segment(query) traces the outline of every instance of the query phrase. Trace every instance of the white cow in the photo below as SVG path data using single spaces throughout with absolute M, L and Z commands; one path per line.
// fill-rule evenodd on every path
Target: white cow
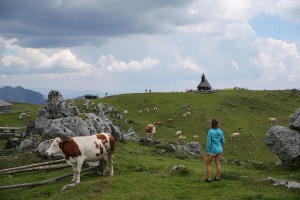
M 269 121 L 273 123 L 277 122 L 277 119 L 273 117 L 271 117 L 267 119 L 269 120 Z
M 107 133 L 100 133 L 95 135 L 89 136 L 84 136 L 74 137 L 70 139 L 63 139 L 56 137 L 52 142 L 49 148 L 45 153 L 48 155 L 58 155 L 56 154 L 64 155 L 66 162 L 72 166 L 74 173 L 73 177 L 72 182 L 76 183 L 80 183 L 80 175 L 82 164 L 86 161 L 97 161 L 101 160 L 101 163 L 106 164 L 106 160 L 108 159 L 110 164 L 110 175 L 113 175 L 113 169 L 114 159 L 113 161 L 114 153 L 115 139 L 111 134 Z M 103 170 L 102 174 L 105 175 L 106 171 L 106 166 L 102 166 L 102 170 Z
M 176 136 L 180 136 L 182 133 L 181 129 L 180 131 L 176 131 L 175 134 Z
M 185 142 L 186 138 L 186 136 L 179 135 L 178 138 L 178 142 L 179 144 L 183 144 Z
M 236 133 L 232 133 L 231 136 L 233 138 L 239 137 L 240 135 L 240 133 L 238 132 L 234 132 Z

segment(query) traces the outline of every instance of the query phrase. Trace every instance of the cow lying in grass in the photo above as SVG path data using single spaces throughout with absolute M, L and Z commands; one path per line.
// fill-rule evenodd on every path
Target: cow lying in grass
M 56 137 L 52 142 L 48 150 L 45 152 L 47 156 L 58 154 L 63 155 L 65 158 L 67 163 L 71 165 L 73 169 L 74 173 L 73 177 L 72 182 L 76 183 L 80 183 L 80 175 L 82 164 L 86 161 L 97 161 L 101 160 L 100 164 L 101 163 L 107 164 L 105 163 L 108 158 L 110 165 L 110 175 L 113 175 L 114 153 L 115 139 L 111 134 L 107 133 L 101 133 L 96 135 L 88 136 L 84 136 L 74 137 L 70 139 L 63 139 Z M 102 170 L 103 170 L 102 174 L 105 175 L 106 171 L 106 166 L 102 166 Z

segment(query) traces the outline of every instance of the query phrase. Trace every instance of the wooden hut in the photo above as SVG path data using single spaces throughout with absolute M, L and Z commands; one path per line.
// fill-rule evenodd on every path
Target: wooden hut
M 0 100 L 0 112 L 4 112 L 12 110 L 13 106 L 14 105 L 10 103 L 3 100 Z

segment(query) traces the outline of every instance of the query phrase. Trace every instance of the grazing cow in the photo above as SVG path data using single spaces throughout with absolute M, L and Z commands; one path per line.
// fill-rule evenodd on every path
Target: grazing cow
M 171 122 L 175 121 L 171 118 L 169 118 L 167 122 L 169 123 L 173 123 Z
M 186 136 L 184 136 L 180 135 L 179 137 L 178 135 L 178 143 L 183 144 L 185 142 L 186 138 Z
M 108 159 L 110 164 L 110 175 L 114 175 L 113 174 L 114 154 L 115 140 L 111 134 L 107 133 L 100 133 L 95 135 L 89 136 L 84 136 L 74 137 L 70 139 L 63 139 L 56 137 L 52 142 L 48 150 L 45 152 L 47 156 L 52 155 L 59 154 L 64 156 L 68 164 L 72 166 L 74 172 L 72 182 L 76 183 L 80 183 L 80 175 L 82 164 L 86 161 L 97 161 L 101 160 L 104 165 L 106 164 L 106 160 Z M 103 170 L 102 174 L 105 175 L 106 171 L 106 166 L 103 166 L 102 169 Z
M 149 135 L 151 137 L 153 137 L 153 135 L 155 132 L 155 126 L 152 124 L 148 124 L 145 129 L 145 131 L 148 139 Z
M 154 123 L 156 124 L 154 125 L 157 125 L 158 127 L 158 125 L 162 126 L 163 124 L 163 123 L 158 121 Z
M 198 140 L 198 135 L 194 135 L 193 137 L 195 142 L 196 141 Z
M 231 137 L 234 138 L 241 136 L 240 135 L 240 133 L 238 132 L 231 134 Z
M 182 133 L 182 131 L 176 131 L 175 134 L 176 136 L 180 136 Z
M 154 107 L 153 110 L 153 112 L 159 112 L 159 109 L 156 107 Z

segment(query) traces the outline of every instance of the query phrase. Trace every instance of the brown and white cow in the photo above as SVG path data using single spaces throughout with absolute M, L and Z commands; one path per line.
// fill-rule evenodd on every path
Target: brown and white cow
M 151 137 L 153 137 L 153 135 L 156 131 L 155 130 L 155 126 L 152 124 L 148 124 L 145 129 L 145 131 L 148 139 L 149 135 Z
M 164 124 L 162 122 L 158 121 L 154 123 L 154 124 L 158 126 L 162 126 Z
M 115 140 L 111 134 L 107 133 L 100 133 L 95 135 L 89 136 L 81 136 L 75 137 L 68 139 L 63 139 L 56 137 L 52 142 L 49 148 L 45 153 L 48 155 L 55 155 L 59 154 L 65 156 L 66 162 L 72 166 L 74 173 L 73 177 L 72 182 L 76 183 L 80 183 L 80 175 L 82 164 L 86 161 L 91 161 L 91 162 L 100 160 L 105 164 L 108 158 L 110 165 L 110 175 L 113 175 L 114 154 Z M 106 166 L 103 166 L 103 175 L 105 175 Z

